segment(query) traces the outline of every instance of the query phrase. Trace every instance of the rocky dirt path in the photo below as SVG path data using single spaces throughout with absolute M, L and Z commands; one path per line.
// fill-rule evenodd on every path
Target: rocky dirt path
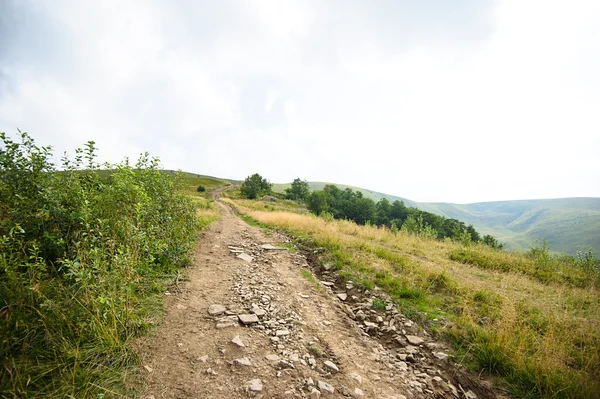
M 228 206 L 218 203 L 223 216 L 203 233 L 195 254 L 194 264 L 189 270 L 189 281 L 180 284 L 178 292 L 169 292 L 165 302 L 165 319 L 154 336 L 142 344 L 146 390 L 142 397 L 148 399 L 185 398 L 331 398 L 354 397 L 393 399 L 412 398 L 493 397 L 492 393 L 471 378 L 456 372 L 447 361 L 446 349 L 388 304 L 378 311 L 372 308 L 373 298 L 338 279 L 334 271 L 319 269 L 319 280 L 310 281 L 301 274 L 302 268 L 311 269 L 306 256 L 278 247 L 279 243 L 288 241 L 287 237 L 278 233 L 267 234 L 258 228 L 251 227 L 235 216 Z

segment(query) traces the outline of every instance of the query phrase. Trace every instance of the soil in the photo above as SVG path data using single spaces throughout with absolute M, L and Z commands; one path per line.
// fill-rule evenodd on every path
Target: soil
M 163 323 L 140 345 L 143 361 L 141 372 L 146 383 L 142 397 L 147 399 L 188 398 L 338 398 L 347 397 L 380 398 L 496 398 L 486 381 L 458 369 L 444 356 L 452 353 L 444 343 L 435 341 L 429 334 L 383 299 L 387 309 L 373 309 L 373 293 L 362 292 L 336 277 L 336 273 L 316 264 L 314 254 L 291 251 L 281 245 L 291 240 L 283 234 L 249 226 L 237 217 L 227 205 L 217 201 L 222 217 L 201 233 L 192 265 L 187 272 L 188 278 L 166 293 Z M 253 258 L 244 261 L 242 253 Z M 268 243 L 278 249 L 266 249 Z M 306 278 L 308 270 L 313 278 Z

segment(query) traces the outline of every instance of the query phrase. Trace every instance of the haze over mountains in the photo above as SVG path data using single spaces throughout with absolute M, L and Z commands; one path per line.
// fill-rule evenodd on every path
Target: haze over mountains
M 494 235 L 509 250 L 526 250 L 544 237 L 552 251 L 573 254 L 591 249 L 596 253 L 600 252 L 600 198 L 570 198 L 499 201 L 465 204 L 416 202 L 405 198 L 341 184 L 318 182 L 309 182 L 310 190 L 320 190 L 327 184 L 334 184 L 342 189 L 349 188 L 362 192 L 364 196 L 377 201 L 385 197 L 391 202 L 398 200 L 403 201 L 406 205 L 451 218 L 457 219 L 474 226 L 481 233 Z M 274 192 L 282 192 L 290 184 L 273 184 Z

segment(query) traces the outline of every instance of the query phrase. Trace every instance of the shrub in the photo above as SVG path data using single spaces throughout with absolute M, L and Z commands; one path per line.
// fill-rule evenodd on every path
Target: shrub
M 38 147 L 27 133 L 20 133 L 16 142 L 1 132 L 0 167 L 0 328 L 0 356 L 1 360 L 0 392 L 8 397 L 94 397 L 111 393 L 128 394 L 120 368 L 136 362 L 135 354 L 127 348 L 127 341 L 148 327 L 143 306 L 144 298 L 157 292 L 165 278 L 189 263 L 189 253 L 198 224 L 193 203 L 177 190 L 174 180 L 158 169 L 158 160 L 144 153 L 134 167 L 126 162 L 110 166 L 110 171 L 101 171 L 95 160 L 96 145 L 90 141 L 84 149 L 76 150 L 74 160 L 64 157 L 60 172 L 51 161 L 50 147 Z
M 270 193 L 272 185 L 265 179 L 257 173 L 256 173 L 251 176 L 248 176 L 242 184 L 240 189 L 242 194 L 249 199 L 255 199 L 263 195 Z
M 206 189 L 203 185 L 199 185 L 197 188 L 197 192 L 201 192 L 202 193 L 206 191 Z

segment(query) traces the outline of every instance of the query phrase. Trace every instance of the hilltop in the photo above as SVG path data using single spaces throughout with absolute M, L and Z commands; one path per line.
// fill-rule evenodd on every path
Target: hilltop
M 466 204 L 458 204 L 438 202 L 418 202 L 397 196 L 342 184 L 334 184 L 341 189 L 349 188 L 360 192 L 366 197 L 376 201 L 385 198 L 392 202 L 396 200 L 402 201 L 408 206 L 450 218 L 457 219 L 473 226 L 482 233 L 493 235 L 509 249 L 516 250 L 527 250 L 538 241 L 545 238 L 552 251 L 574 254 L 578 251 L 586 251 L 591 248 L 595 253 L 600 252 L 600 198 L 573 198 L 497 201 Z M 309 182 L 310 190 L 320 190 L 329 183 L 319 182 Z M 282 192 L 291 184 L 273 184 L 273 191 Z

